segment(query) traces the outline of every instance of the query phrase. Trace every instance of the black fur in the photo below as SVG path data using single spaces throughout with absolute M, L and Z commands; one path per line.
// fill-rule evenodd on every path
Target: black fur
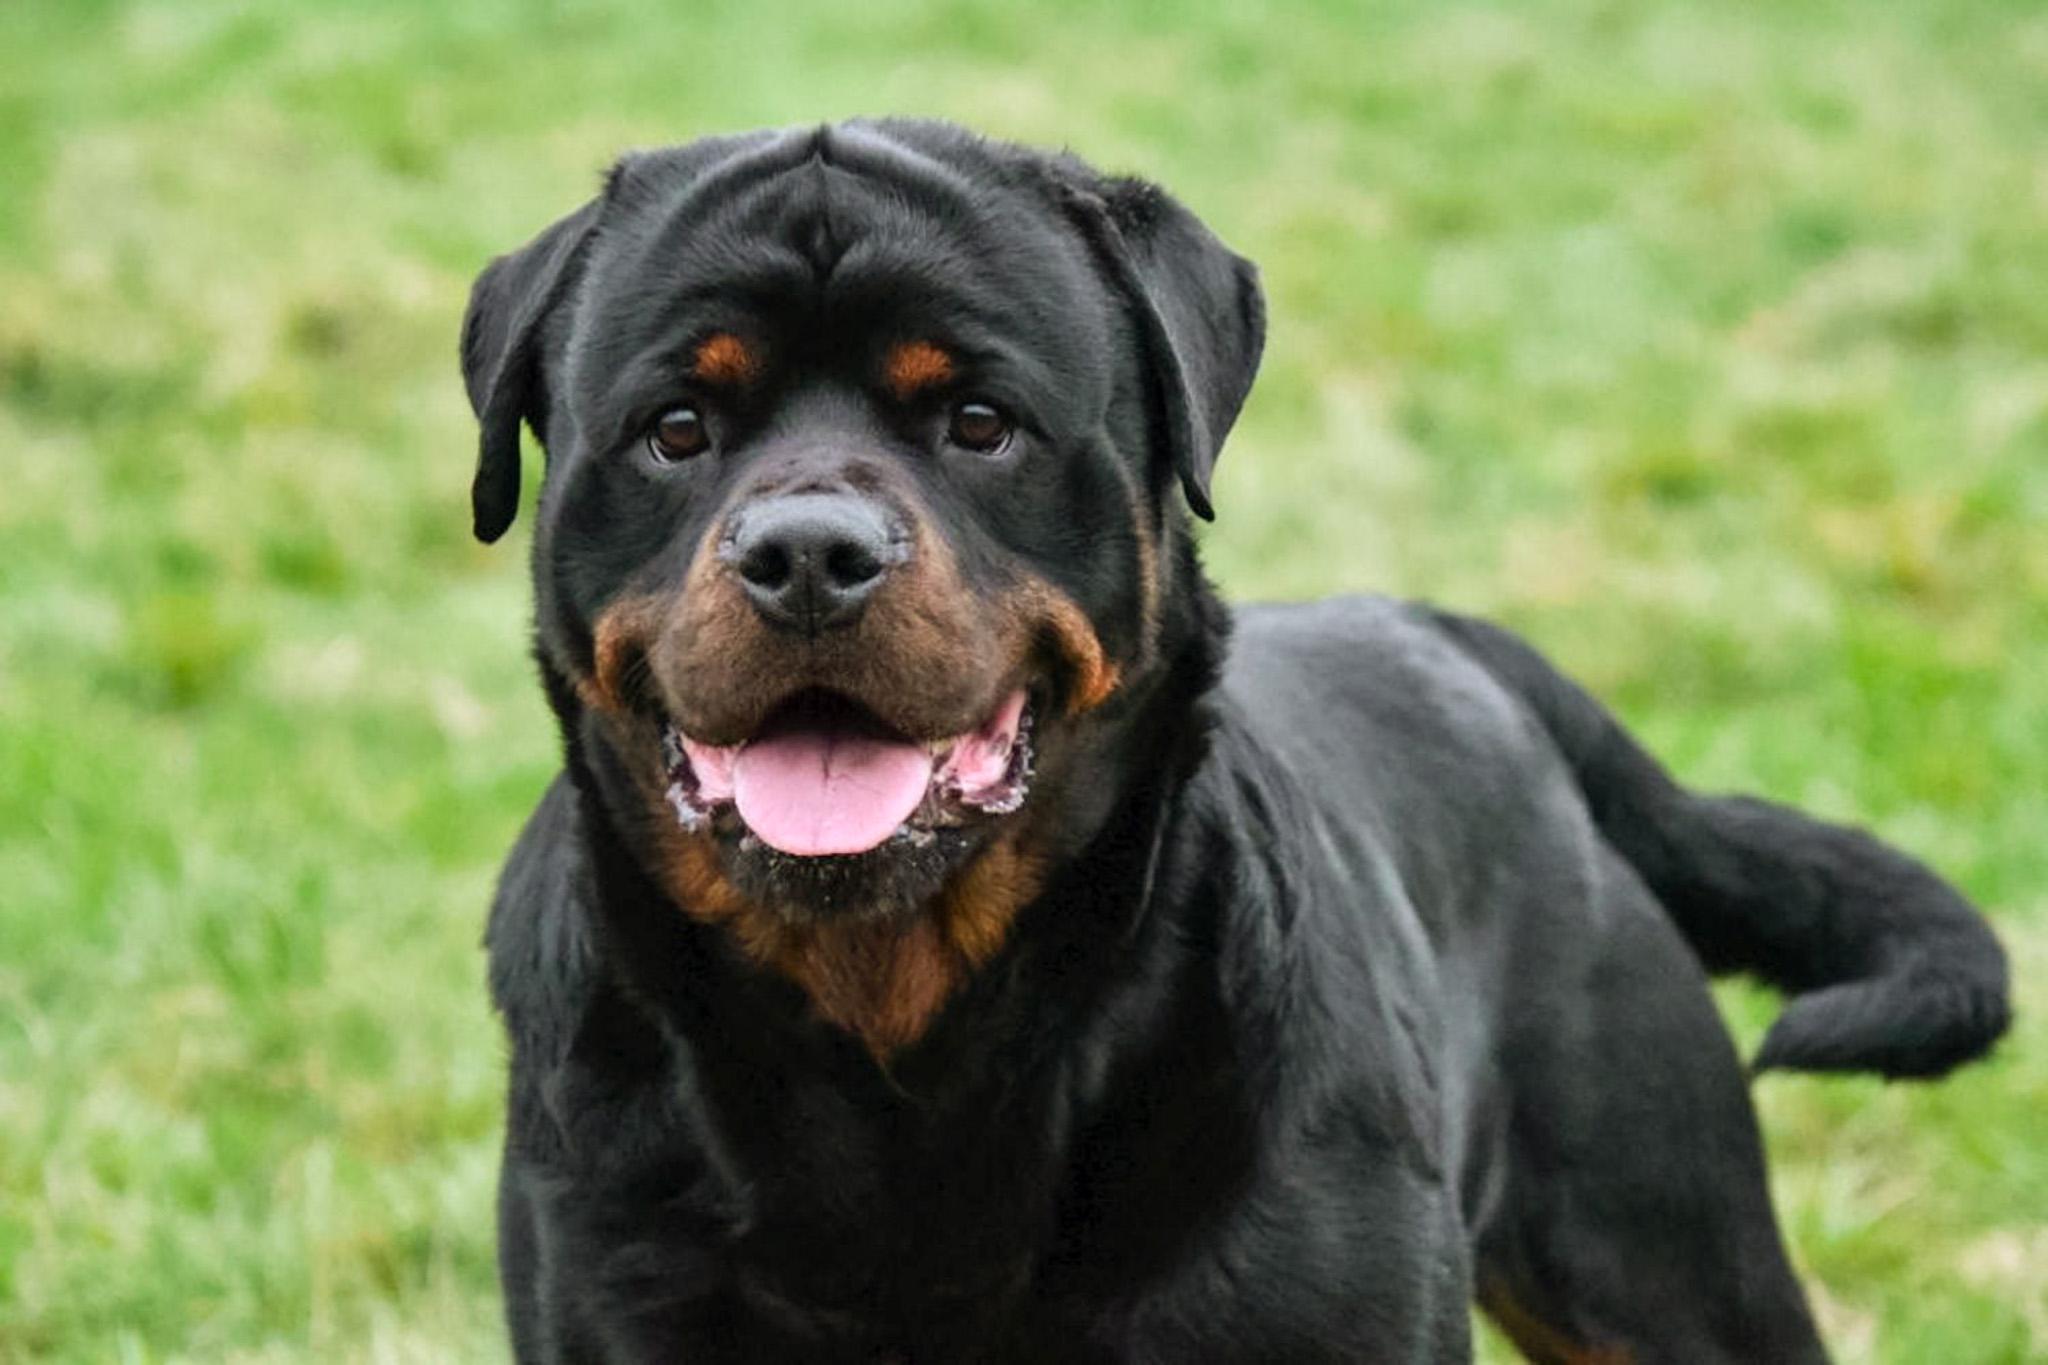
M 1588 697 L 1498 628 L 1378 598 L 1226 611 L 1202 578 L 1175 489 L 1206 516 L 1212 464 L 1255 371 L 1264 325 L 1254 272 L 1162 191 L 934 124 L 880 123 L 718 140 L 625 160 L 599 199 L 481 277 L 464 331 L 464 368 L 483 428 L 475 524 L 488 540 L 512 521 L 522 419 L 550 452 L 535 552 L 539 664 L 565 739 L 565 765 L 512 852 L 490 921 L 491 983 L 513 1044 L 499 1256 L 520 1361 L 1464 1361 L 1475 1295 L 1538 1360 L 1809 1361 L 1824 1358 L 1773 1222 L 1744 1074 L 1705 990 L 1707 971 L 1748 970 L 1794 994 L 1758 1064 L 1931 1076 L 1985 1051 L 2005 1026 L 2005 962 L 1979 918 L 1931 872 L 1871 839 L 1765 803 L 1684 792 Z M 971 580 L 1029 569 L 1076 601 L 1122 673 L 1109 702 L 1046 736 L 1056 760 L 1025 809 L 1051 854 L 1040 890 L 920 1039 L 881 1061 L 663 892 L 617 744 L 579 699 L 596 614 L 621 592 L 675 584 L 733 478 L 791 442 L 859 447 L 908 469 Z M 874 338 L 941 324 L 1031 420 L 1021 455 L 999 469 L 934 454 L 915 422 L 862 395 L 840 363 Z M 771 328 L 793 369 L 753 408 L 723 414 L 721 453 L 684 471 L 652 471 L 635 451 L 687 339 L 737 318 Z
M 2009 1025 L 2005 955 L 1969 903 L 1925 867 L 1860 831 L 1834 826 L 1773 803 L 1737 796 L 1704 796 L 1684 791 L 1583 691 L 1549 667 L 1532 649 L 1496 626 L 1439 613 L 1439 623 L 1533 709 L 1572 767 L 1600 832 L 1655 892 L 1709 972 L 1749 972 L 1796 997 L 1770 1030 L 1754 1063 L 1758 1070 L 1871 1071 L 1897 1078 L 1935 1077 L 1984 1054 Z

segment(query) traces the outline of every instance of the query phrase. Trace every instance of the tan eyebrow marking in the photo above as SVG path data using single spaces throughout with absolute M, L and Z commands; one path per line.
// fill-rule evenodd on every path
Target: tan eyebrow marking
M 954 367 L 952 357 L 943 349 L 928 341 L 919 340 L 896 344 L 889 352 L 885 363 L 884 378 L 898 401 L 905 401 L 923 390 L 949 381 L 953 377 Z
M 759 370 L 759 361 L 753 351 L 738 337 L 730 333 L 720 332 L 708 337 L 698 345 L 694 356 L 693 373 L 697 379 L 708 383 L 725 384 L 744 384 L 754 378 Z

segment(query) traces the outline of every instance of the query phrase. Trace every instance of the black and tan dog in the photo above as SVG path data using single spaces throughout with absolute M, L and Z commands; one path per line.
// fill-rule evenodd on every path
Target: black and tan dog
M 930 123 L 875 122 L 708 140 L 621 161 L 598 199 L 483 273 L 463 329 L 463 368 L 483 430 L 474 524 L 490 541 L 515 517 L 522 421 L 549 452 L 534 550 L 539 667 L 565 743 L 565 766 L 513 851 L 490 923 L 491 979 L 513 1043 L 500 1243 L 512 1335 L 522 1362 L 1466 1360 L 1475 1298 L 1538 1361 L 1815 1361 L 1821 1349 L 1775 1228 L 1745 1075 L 1708 997 L 1707 973 L 1745 969 L 1793 994 L 1758 1064 L 1930 1077 L 1984 1052 L 2006 1025 L 2005 960 L 1977 915 L 1925 868 L 1865 836 L 1759 802 L 1678 788 L 1596 703 L 1498 628 L 1375 598 L 1228 611 L 1201 575 L 1182 502 L 1208 516 L 1210 472 L 1257 367 L 1264 313 L 1253 270 L 1156 187 Z

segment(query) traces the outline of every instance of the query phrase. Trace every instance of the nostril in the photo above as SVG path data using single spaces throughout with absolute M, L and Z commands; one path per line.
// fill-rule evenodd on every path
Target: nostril
M 869 583 L 880 576 L 883 570 L 882 561 L 873 548 L 855 541 L 842 540 L 834 543 L 827 550 L 824 565 L 826 577 L 831 585 L 842 590 L 853 589 Z
M 760 499 L 738 513 L 718 548 L 719 558 L 731 568 L 760 617 L 776 627 L 816 632 L 848 626 L 859 618 L 869 596 L 907 556 L 902 539 L 892 536 L 886 509 L 851 495 L 803 492 Z
M 739 562 L 739 573 L 749 584 L 768 590 L 776 590 L 786 585 L 792 575 L 792 559 L 786 547 L 777 540 L 764 540 L 749 548 Z

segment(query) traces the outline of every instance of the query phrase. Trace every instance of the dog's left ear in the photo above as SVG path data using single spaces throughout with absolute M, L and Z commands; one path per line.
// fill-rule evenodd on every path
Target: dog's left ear
M 1196 216 L 1154 184 L 1138 179 L 1113 179 L 1087 189 L 1067 185 L 1068 204 L 1104 257 L 1136 316 L 1159 387 L 1174 467 L 1191 510 L 1206 521 L 1215 519 L 1209 491 L 1214 464 L 1255 378 L 1264 343 L 1265 305 L 1255 265 L 1228 249 Z
M 461 363 L 468 396 L 481 428 L 478 462 L 472 486 L 473 527 L 476 537 L 487 544 L 501 537 L 516 517 L 520 492 L 520 425 L 525 421 L 543 441 L 547 403 L 539 343 L 544 324 L 579 276 L 583 251 L 602 201 L 596 201 L 552 225 L 526 246 L 492 261 L 473 284 L 461 334 Z

